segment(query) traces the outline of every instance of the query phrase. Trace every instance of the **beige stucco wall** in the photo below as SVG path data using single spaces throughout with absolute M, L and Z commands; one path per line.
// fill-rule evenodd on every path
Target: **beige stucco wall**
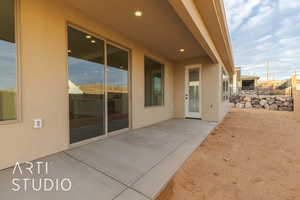
M 132 65 L 133 65 L 132 76 L 132 95 L 133 117 L 132 121 L 133 128 L 138 128 L 159 122 L 163 120 L 169 119 L 173 117 L 173 72 L 174 68 L 171 64 L 167 64 L 167 62 L 163 62 L 166 64 L 165 67 L 165 88 L 164 93 L 165 101 L 164 106 L 144 107 L 144 96 L 145 98 L 144 91 L 144 51 L 133 51 L 132 55 L 134 59 Z
M 222 68 L 220 64 L 213 64 L 207 56 L 203 58 L 195 61 L 195 60 L 178 64 L 175 68 L 174 75 L 174 88 L 175 86 L 174 95 L 174 116 L 177 118 L 185 118 L 185 102 L 184 98 L 185 94 L 185 67 L 190 65 L 201 64 L 202 73 L 201 76 L 201 91 L 201 102 L 202 118 L 203 120 L 220 121 L 228 111 L 228 101 L 223 102 L 221 94 L 222 94 Z
M 223 99 L 223 74 L 222 67 L 219 68 L 220 72 L 219 70 L 219 75 L 218 80 L 219 80 L 217 84 L 219 85 L 219 93 L 217 94 L 220 94 L 219 99 L 218 97 L 220 108 L 219 106 L 219 110 L 218 121 L 224 120 L 223 119 L 229 111 L 230 107 L 229 106 L 229 98 L 226 100 Z M 226 72 L 228 75 L 228 73 L 227 69 L 223 68 Z
M 228 102 L 223 102 L 221 97 L 222 83 L 222 64 L 213 64 L 207 56 L 195 61 L 173 64 L 165 59 L 143 47 L 125 38 L 121 35 L 100 24 L 59 0 L 48 1 L 44 0 L 20 0 L 20 55 L 21 60 L 20 71 L 20 98 L 21 118 L 19 122 L 11 124 L 0 124 L 1 139 L 0 144 L 0 169 L 14 165 L 16 161 L 28 161 L 64 150 L 69 148 L 68 94 L 67 61 L 67 45 L 66 24 L 69 22 L 93 33 L 101 36 L 130 49 L 131 53 L 131 102 L 131 107 L 132 128 L 138 128 L 175 117 L 184 117 L 184 109 L 185 66 L 197 63 L 202 64 L 202 91 L 201 96 L 202 118 L 205 120 L 220 121 L 228 111 Z M 165 64 L 165 106 L 144 108 L 144 54 Z M 40 129 L 33 129 L 33 120 L 37 118 L 42 118 L 44 127 Z
M 68 106 L 67 71 L 67 49 L 66 22 L 69 21 L 86 29 L 127 47 L 132 50 L 132 128 L 138 128 L 144 126 L 173 117 L 173 68 L 169 62 L 147 50 L 139 46 L 82 14 L 78 10 L 71 8 L 59 0 L 45 1 L 47 0 L 20 0 L 20 17 L 21 55 L 20 77 L 21 105 L 22 117 L 18 123 L 4 125 L 0 125 L 1 138 L 0 143 L 0 169 L 14 165 L 16 161 L 23 161 L 32 160 L 47 155 L 61 151 L 69 148 Z M 165 106 L 150 108 L 144 108 L 144 53 L 148 56 L 152 57 L 165 64 Z M 44 126 L 42 129 L 33 129 L 33 119 L 42 117 Z

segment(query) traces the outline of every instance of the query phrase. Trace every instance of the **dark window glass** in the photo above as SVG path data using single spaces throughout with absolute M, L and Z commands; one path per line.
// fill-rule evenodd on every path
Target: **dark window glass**
M 194 112 L 198 112 L 200 111 L 199 102 L 200 97 L 199 90 L 200 82 L 200 78 L 199 74 L 200 74 L 199 68 L 191 68 L 193 69 L 189 69 L 189 77 L 188 90 L 189 96 L 188 100 L 189 102 L 188 111 L 192 113 Z
M 16 60 L 16 52 L 15 29 L 15 0 L 1 0 L 0 3 L 0 121 L 12 120 L 16 120 Z
M 145 106 L 156 106 L 163 105 L 164 103 L 164 65 L 149 58 L 145 57 Z
M 105 84 L 104 47 L 104 41 L 100 40 L 73 28 L 69 27 L 68 30 L 68 61 L 69 83 L 69 107 L 70 129 L 70 143 L 73 143 L 103 135 L 105 134 Z
M 223 101 L 228 100 L 229 98 L 229 78 L 227 74 L 224 70 L 223 68 L 222 70 L 222 82 L 223 80 L 222 89 L 222 95 L 223 93 L 222 97 Z
M 255 88 L 255 80 L 242 80 L 242 90 L 254 90 Z
M 107 92 L 108 96 L 107 103 L 108 109 L 107 107 L 108 113 L 108 130 L 109 132 L 118 130 L 129 127 L 129 116 L 128 111 L 129 113 L 128 104 L 129 106 L 128 97 L 128 52 L 112 45 L 108 44 L 107 47 L 107 63 L 108 67 L 107 88 Z

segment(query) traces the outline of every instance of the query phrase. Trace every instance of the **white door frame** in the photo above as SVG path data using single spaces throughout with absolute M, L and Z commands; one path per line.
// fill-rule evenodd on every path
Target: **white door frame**
M 202 117 L 202 66 L 201 64 L 198 64 L 194 65 L 190 65 L 185 67 L 185 97 L 184 95 L 185 117 L 188 118 L 196 118 L 201 119 Z M 189 70 L 194 68 L 198 68 L 199 70 L 199 112 L 189 112 L 189 75 Z

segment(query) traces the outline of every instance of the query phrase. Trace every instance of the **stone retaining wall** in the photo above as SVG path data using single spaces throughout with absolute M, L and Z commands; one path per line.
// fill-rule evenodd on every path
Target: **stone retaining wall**
M 287 95 L 257 95 L 255 91 L 245 91 L 241 93 L 240 94 L 231 96 L 230 98 L 230 102 L 232 107 L 241 108 L 248 108 L 265 109 L 270 110 L 289 111 L 293 111 L 293 99 L 291 96 Z

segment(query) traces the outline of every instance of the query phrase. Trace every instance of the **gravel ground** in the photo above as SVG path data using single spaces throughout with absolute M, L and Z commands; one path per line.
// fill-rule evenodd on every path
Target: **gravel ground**
M 295 119 L 294 113 L 288 112 L 257 110 L 242 110 L 232 109 L 223 122 L 215 129 L 207 139 L 192 155 L 177 173 L 167 187 L 161 194 L 158 200 L 296 200 L 300 199 L 300 121 Z

